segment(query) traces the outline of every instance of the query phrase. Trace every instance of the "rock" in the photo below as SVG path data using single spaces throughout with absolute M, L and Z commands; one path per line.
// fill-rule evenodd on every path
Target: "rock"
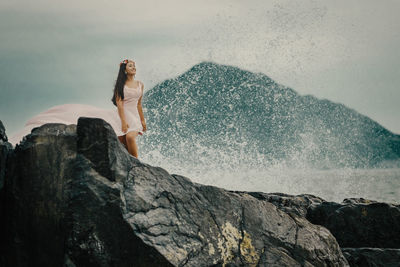
M 130 168 L 130 163 L 132 159 L 126 152 L 125 148 L 118 140 L 111 126 L 107 123 L 103 123 L 103 119 L 89 118 L 79 118 L 78 123 L 77 134 L 78 138 L 77 143 L 77 152 L 89 160 L 93 166 L 92 166 L 99 174 L 113 182 L 118 181 L 122 181 L 126 179 L 126 174 Z
M 12 149 L 12 145 L 7 141 L 8 139 L 2 121 L 0 121 L 0 266 L 5 266 L 5 256 L 4 258 L 5 253 L 4 249 L 7 245 L 4 243 L 5 229 L 5 211 L 6 211 L 4 187 L 6 171 L 6 164 L 9 153 L 11 153 Z
M 5 129 L 3 124 L 1 120 L 0 121 L 0 141 L 4 141 L 4 142 L 8 141 L 7 135 L 5 133 Z
M 5 186 L 6 200 L 6 234 L 5 239 L 7 243 L 6 250 L 6 266 L 61 266 L 63 262 L 65 238 L 68 234 L 65 216 L 68 205 L 66 190 L 68 183 L 73 177 L 73 166 L 76 156 L 76 126 L 47 124 L 39 128 L 35 128 L 15 149 L 9 157 L 7 164 L 7 170 Z
M 343 248 L 342 250 L 349 263 L 351 267 L 363 267 L 367 266 L 382 267 L 396 267 L 400 266 L 400 249 L 393 249 L 371 248 Z
M 1 192 L 4 185 L 5 174 L 6 164 L 7 157 L 9 152 L 12 151 L 12 145 L 8 142 L 6 141 L 8 140 L 7 136 L 5 132 L 5 129 L 1 120 L 0 121 L 0 192 Z
M 374 203 L 378 203 L 378 201 L 372 200 L 361 198 L 347 198 L 343 200 L 343 203 L 350 204 L 365 204 Z
M 7 229 L 6 266 L 165 266 L 349 266 L 336 240 L 326 228 L 311 224 L 302 214 L 305 207 L 314 201 L 314 196 L 299 201 L 293 212 L 286 212 L 268 201 L 260 200 L 256 193 L 237 193 L 220 188 L 193 183 L 188 178 L 176 174 L 172 175 L 162 168 L 150 166 L 129 155 L 105 121 L 91 118 L 80 118 L 77 125 L 47 124 L 35 129 L 17 146 L 7 162 L 6 184 L 7 208 L 6 225 Z
M 160 253 L 151 254 L 152 248 L 147 246 L 135 236 L 127 224 L 123 221 L 119 205 L 115 206 L 116 201 L 111 199 L 117 191 L 112 183 L 102 186 L 107 179 L 99 175 L 92 167 L 102 165 L 92 163 L 77 152 L 77 145 L 78 141 L 76 125 L 47 124 L 33 130 L 15 150 L 13 157 L 8 166 L 7 200 L 8 204 L 7 228 L 8 232 L 6 252 L 7 258 L 7 266 L 62 266 L 63 264 L 71 266 L 122 266 L 148 266 L 153 264 L 160 266 L 171 266 L 166 260 L 160 261 L 157 257 Z M 97 197 L 93 193 L 100 194 L 108 204 L 100 205 Z M 100 187 L 103 191 L 91 191 L 96 186 Z M 112 231 L 110 227 L 115 227 Z
M 275 205 L 279 209 L 285 212 L 295 214 L 299 216 L 306 217 L 308 208 L 312 205 L 316 205 L 326 201 L 321 198 L 308 194 L 295 195 L 297 196 L 281 193 L 271 193 L 257 192 L 253 192 L 233 191 L 235 192 L 249 194 L 258 199 L 267 201 Z
M 164 223 L 170 226 L 177 224 L 179 231 L 174 233 L 164 226 L 156 227 L 157 231 L 152 233 L 153 224 L 147 225 L 145 218 L 137 218 L 141 221 L 131 221 L 141 229 L 150 227 L 151 232 L 143 235 L 156 241 L 160 236 L 151 236 L 162 234 L 172 236 L 168 239 L 177 240 L 187 248 L 191 248 L 193 252 L 181 254 L 181 258 L 187 261 L 188 266 L 210 265 L 231 263 L 235 266 L 251 266 L 256 265 L 267 266 L 274 263 L 278 266 L 299 266 L 305 262 L 316 266 L 323 264 L 324 260 L 333 264 L 346 265 L 341 256 L 337 253 L 334 239 L 326 229 L 315 227 L 301 217 L 284 213 L 268 202 L 260 201 L 248 194 L 236 194 L 216 187 L 194 184 L 182 176 L 173 175 L 178 179 L 179 184 L 171 184 L 163 193 L 167 199 L 163 205 L 167 204 L 168 210 L 175 205 L 179 214 L 164 215 L 174 220 Z M 163 243 L 161 249 L 173 250 L 168 243 Z M 152 191 L 153 182 L 143 192 Z M 155 192 L 149 203 L 158 198 Z M 151 181 L 153 179 L 147 178 L 143 182 Z M 178 261 L 173 265 L 179 265 L 182 260 Z M 193 241 L 187 239 L 186 237 L 191 237 Z M 192 253 L 193 257 L 187 257 Z M 182 235 L 183 231 L 187 232 Z
M 311 223 L 321 225 L 329 229 L 339 243 L 341 247 L 351 247 L 355 248 L 360 247 L 393 248 L 400 248 L 400 205 L 385 203 L 363 199 L 345 199 L 341 204 L 333 202 L 324 202 L 320 204 L 310 206 L 307 214 L 307 218 Z

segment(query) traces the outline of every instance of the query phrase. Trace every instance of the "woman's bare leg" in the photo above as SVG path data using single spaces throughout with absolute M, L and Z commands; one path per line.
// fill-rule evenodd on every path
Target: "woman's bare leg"
M 136 131 L 131 131 L 126 134 L 126 140 L 128 148 L 128 152 L 135 157 L 138 158 L 138 148 L 136 142 L 136 138 L 138 134 L 138 132 Z
M 119 141 L 124 145 L 127 150 L 128 150 L 127 144 L 126 141 L 126 135 L 122 135 L 124 136 L 118 136 Z

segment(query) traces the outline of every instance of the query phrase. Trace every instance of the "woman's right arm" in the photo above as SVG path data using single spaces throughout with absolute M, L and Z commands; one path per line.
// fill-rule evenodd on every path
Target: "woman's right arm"
M 126 132 L 129 127 L 129 125 L 127 124 L 124 111 L 123 100 L 120 99 L 122 98 L 117 97 L 116 101 L 118 110 L 118 113 L 121 121 L 122 131 L 125 132 Z
M 121 122 L 125 122 L 126 121 L 125 116 L 123 104 L 123 101 L 121 100 L 116 100 L 117 103 L 118 113 L 121 120 Z

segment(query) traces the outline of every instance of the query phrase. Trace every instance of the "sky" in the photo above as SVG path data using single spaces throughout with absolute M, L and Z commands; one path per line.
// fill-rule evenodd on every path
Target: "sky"
M 29 118 L 53 106 L 68 103 L 81 103 L 112 109 L 111 97 L 120 61 L 126 58 L 135 59 L 137 70 L 135 79 L 143 81 L 146 90 L 167 79 L 176 77 L 202 61 L 210 61 L 220 64 L 232 65 L 249 71 L 264 73 L 277 82 L 293 89 L 302 95 L 310 94 L 320 98 L 343 104 L 374 120 L 392 132 L 400 134 L 400 21 L 398 14 L 400 10 L 400 0 L 348 0 L 337 0 L 333 1 L 313 0 L 292 1 L 286 0 L 167 0 L 126 1 L 120 0 L 106 1 L 102 0 L 78 1 L 37 0 L 33 1 L 1 0 L 0 8 L 0 119 L 5 126 L 8 137 L 21 128 Z

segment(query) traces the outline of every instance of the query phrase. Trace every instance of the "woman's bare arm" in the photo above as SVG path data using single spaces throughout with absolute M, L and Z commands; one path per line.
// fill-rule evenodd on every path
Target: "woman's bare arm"
M 140 95 L 140 97 L 138 101 L 138 105 L 137 105 L 140 118 L 143 123 L 145 120 L 142 108 L 142 104 L 141 102 L 143 94 L 143 92 L 141 97 Z M 142 92 L 144 91 L 144 86 L 142 82 L 140 82 L 142 87 Z
M 124 111 L 123 100 L 118 96 L 117 95 L 116 100 L 118 111 L 119 116 L 121 120 L 122 126 L 126 121 L 126 119 Z

